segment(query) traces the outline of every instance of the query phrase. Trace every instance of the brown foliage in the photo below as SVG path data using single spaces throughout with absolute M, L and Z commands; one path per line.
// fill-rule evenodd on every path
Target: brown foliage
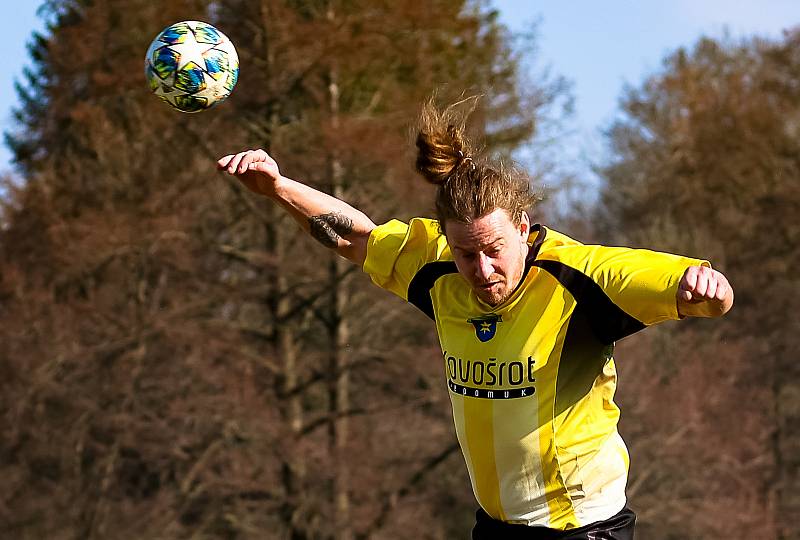
M 623 412 L 621 430 L 631 453 L 631 474 L 628 491 L 631 505 L 637 513 L 637 534 L 647 538 L 774 538 L 775 532 L 772 525 L 763 521 L 771 502 L 764 496 L 774 464 L 767 450 L 772 432 L 765 419 L 771 416 L 772 399 L 763 366 L 749 359 L 747 343 L 722 339 L 719 329 L 710 330 L 711 322 L 699 324 L 667 323 L 667 328 L 652 329 L 623 343 L 616 353 L 620 374 L 619 402 Z
M 754 39 L 736 43 L 702 39 L 691 52 L 680 50 L 666 59 L 663 71 L 651 77 L 639 88 L 629 90 L 623 103 L 625 116 L 609 130 L 613 159 L 603 170 L 607 182 L 599 211 L 606 236 L 621 242 L 708 258 L 728 276 L 736 292 L 735 306 L 722 325 L 695 325 L 683 334 L 668 334 L 655 341 L 638 341 L 635 348 L 652 369 L 665 369 L 656 359 L 667 358 L 672 372 L 665 387 L 653 387 L 645 394 L 649 399 L 636 411 L 651 430 L 630 438 L 645 456 L 632 457 L 647 464 L 633 469 L 632 485 L 648 486 L 633 490 L 633 503 L 651 524 L 647 538 L 667 538 L 677 530 L 680 538 L 799 538 L 793 518 L 800 510 L 794 488 L 800 472 L 796 449 L 800 435 L 797 394 L 800 387 L 800 370 L 792 352 L 798 349 L 797 301 L 800 282 L 792 269 L 800 263 L 800 137 L 797 129 L 800 58 L 797 53 L 800 36 L 795 30 L 776 42 Z M 661 431 L 654 395 L 663 395 L 672 428 Z M 680 483 L 670 476 L 680 474 Z

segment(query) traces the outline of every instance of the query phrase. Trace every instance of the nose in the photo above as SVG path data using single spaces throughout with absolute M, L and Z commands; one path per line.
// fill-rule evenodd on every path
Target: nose
M 488 281 L 494 272 L 494 268 L 492 264 L 491 259 L 481 252 L 478 256 L 477 263 L 477 276 L 484 282 Z

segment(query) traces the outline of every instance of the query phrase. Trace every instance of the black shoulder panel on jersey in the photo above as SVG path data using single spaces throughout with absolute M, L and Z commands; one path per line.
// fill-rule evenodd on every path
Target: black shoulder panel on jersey
M 577 308 L 585 315 L 596 337 L 602 344 L 609 345 L 622 338 L 644 329 L 644 324 L 628 314 L 613 302 L 604 292 L 601 287 L 585 274 L 561 262 L 548 260 L 537 260 L 533 264 L 553 275 L 572 295 L 578 304 Z
M 556 390 L 554 408 L 554 418 L 577 403 L 590 393 L 597 377 L 602 374 L 604 366 L 613 356 L 613 345 L 606 345 L 597 339 L 596 332 L 593 327 L 589 313 L 590 309 L 585 307 L 579 302 L 569 321 L 558 363 L 558 371 L 556 379 Z M 553 355 L 558 354 L 554 348 Z
M 532 262 L 534 261 L 546 237 L 547 233 L 547 228 L 542 225 L 537 223 L 531 226 L 531 233 L 536 232 L 537 234 L 534 240 L 531 244 L 526 260 L 530 260 Z
M 459 272 L 454 261 L 436 261 L 424 265 L 415 275 L 411 281 L 408 288 L 408 302 L 414 305 L 426 314 L 429 318 L 434 319 L 434 312 L 430 293 L 437 279 L 445 275 Z

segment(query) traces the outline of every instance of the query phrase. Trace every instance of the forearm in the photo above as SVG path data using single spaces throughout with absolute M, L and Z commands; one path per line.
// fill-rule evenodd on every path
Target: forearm
M 336 250 L 340 255 L 361 266 L 366 258 L 366 248 L 369 236 L 375 225 L 366 215 L 341 200 L 281 175 L 277 162 L 262 149 L 245 151 L 224 156 L 217 161 L 217 168 L 237 177 L 246 187 L 255 193 L 267 196 L 282 206 L 298 223 L 301 227 L 325 246 Z
M 289 178 L 282 176 L 275 182 L 273 191 L 268 196 L 282 206 L 304 230 L 326 247 L 333 249 L 340 255 L 361 266 L 365 260 L 367 241 L 375 225 L 365 214 L 341 200 Z

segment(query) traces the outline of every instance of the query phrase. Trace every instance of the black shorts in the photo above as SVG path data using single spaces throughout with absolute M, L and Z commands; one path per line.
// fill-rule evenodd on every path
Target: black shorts
M 634 534 L 635 514 L 628 507 L 611 518 L 578 528 L 563 531 L 544 527 L 537 527 L 506 523 L 493 519 L 480 508 L 476 513 L 476 523 L 472 531 L 472 540 L 633 540 Z

